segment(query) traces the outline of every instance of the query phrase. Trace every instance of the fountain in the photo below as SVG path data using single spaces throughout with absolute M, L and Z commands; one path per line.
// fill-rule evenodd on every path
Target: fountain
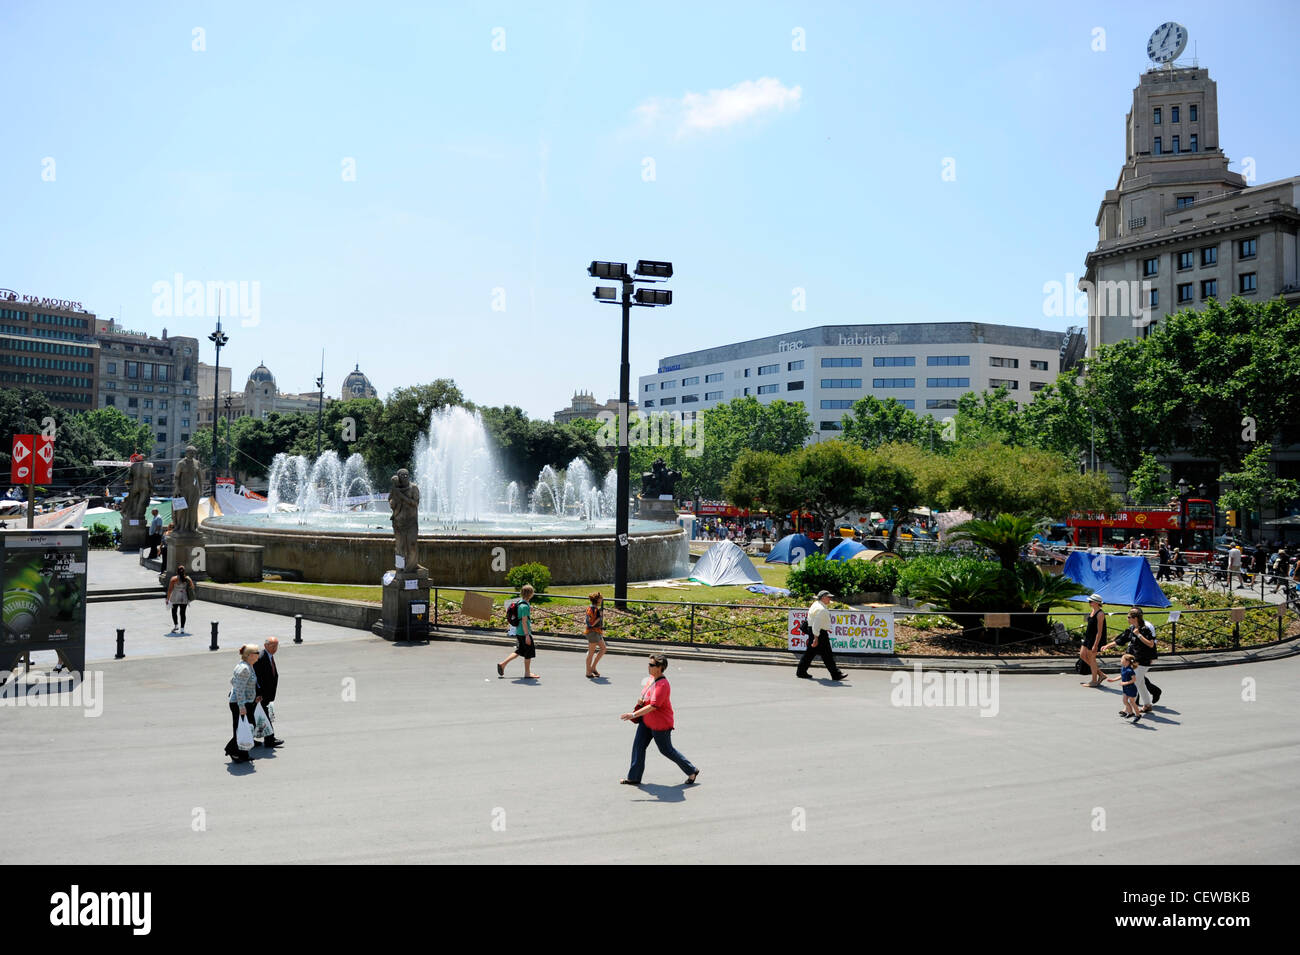
M 616 475 L 613 469 L 600 478 L 582 458 L 575 459 L 561 470 L 543 466 L 532 489 L 505 478 L 479 413 L 456 407 L 435 410 L 412 451 L 411 480 L 421 488 L 419 554 L 435 585 L 504 586 L 506 570 L 525 562 L 546 563 L 556 584 L 609 582 L 613 577 Z M 374 494 L 361 455 L 353 454 L 345 462 L 332 450 L 313 462 L 303 456 L 277 455 L 270 470 L 267 511 L 256 514 L 229 514 L 205 520 L 203 530 L 210 543 L 256 544 L 264 547 L 264 566 L 312 581 L 371 584 L 393 565 L 393 540 L 385 494 Z M 686 534 L 676 525 L 634 519 L 629 526 L 631 579 L 660 579 L 683 574 L 687 566 Z

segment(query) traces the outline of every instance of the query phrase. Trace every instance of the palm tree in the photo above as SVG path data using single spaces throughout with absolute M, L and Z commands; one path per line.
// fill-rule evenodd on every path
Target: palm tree
M 968 541 L 985 547 L 996 555 L 1004 571 L 1014 571 L 1021 553 L 1037 531 L 1037 524 L 1031 517 L 1002 513 L 992 520 L 975 519 L 961 525 L 949 536 L 952 541 Z

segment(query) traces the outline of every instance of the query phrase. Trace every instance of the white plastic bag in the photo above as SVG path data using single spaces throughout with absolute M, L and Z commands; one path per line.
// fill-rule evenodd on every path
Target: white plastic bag
M 256 706 L 254 717 L 254 737 L 261 738 L 274 735 L 271 722 L 267 713 L 263 707 L 263 704 L 259 702 Z
M 246 752 L 251 750 L 254 744 L 253 729 L 247 718 L 241 714 L 238 724 L 236 734 L 236 742 L 239 749 Z

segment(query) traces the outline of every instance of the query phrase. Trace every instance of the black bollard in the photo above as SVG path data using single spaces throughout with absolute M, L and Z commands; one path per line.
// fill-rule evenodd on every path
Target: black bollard
M 218 621 L 211 621 L 211 640 L 209 650 L 214 651 L 219 650 L 218 641 Z
M 300 644 L 303 642 L 302 635 L 302 622 L 303 618 L 301 614 L 295 614 L 295 625 L 294 644 Z
M 115 659 L 122 659 L 125 657 L 124 648 L 124 637 L 125 631 L 123 627 L 116 630 L 116 648 Z

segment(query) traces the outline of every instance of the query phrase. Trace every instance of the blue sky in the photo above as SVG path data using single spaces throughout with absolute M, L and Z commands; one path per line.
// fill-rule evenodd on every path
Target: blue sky
M 1044 284 L 1078 274 L 1096 238 L 1094 215 L 1124 162 L 1124 121 L 1154 27 L 1171 18 L 1188 27 L 1189 49 L 1218 83 L 1222 146 L 1237 171 L 1252 156 L 1259 183 L 1300 173 L 1295 120 L 1297 5 L 1207 3 L 1046 5 L 666 4 L 649 7 L 593 3 L 514 4 L 134 3 L 6 3 L 0 8 L 7 137 L 0 159 L 6 226 L 0 239 L 0 287 L 77 301 L 136 330 L 207 336 L 215 316 L 157 316 L 159 282 L 257 282 L 260 314 L 234 317 L 223 358 L 240 382 L 263 359 L 286 391 L 309 391 L 325 348 L 327 385 L 333 392 L 358 361 L 380 390 L 451 376 L 474 402 L 516 405 L 547 418 L 580 387 L 603 399 L 618 393 L 618 309 L 594 304 L 585 266 L 592 259 L 667 258 L 676 264 L 674 307 L 633 310 L 632 376 L 653 372 L 659 356 L 821 324 L 969 320 L 1062 329 L 1083 319 L 1044 316 Z M 793 310 L 794 288 L 805 289 L 806 311 Z M 955 180 L 942 179 L 944 158 L 954 159 Z

